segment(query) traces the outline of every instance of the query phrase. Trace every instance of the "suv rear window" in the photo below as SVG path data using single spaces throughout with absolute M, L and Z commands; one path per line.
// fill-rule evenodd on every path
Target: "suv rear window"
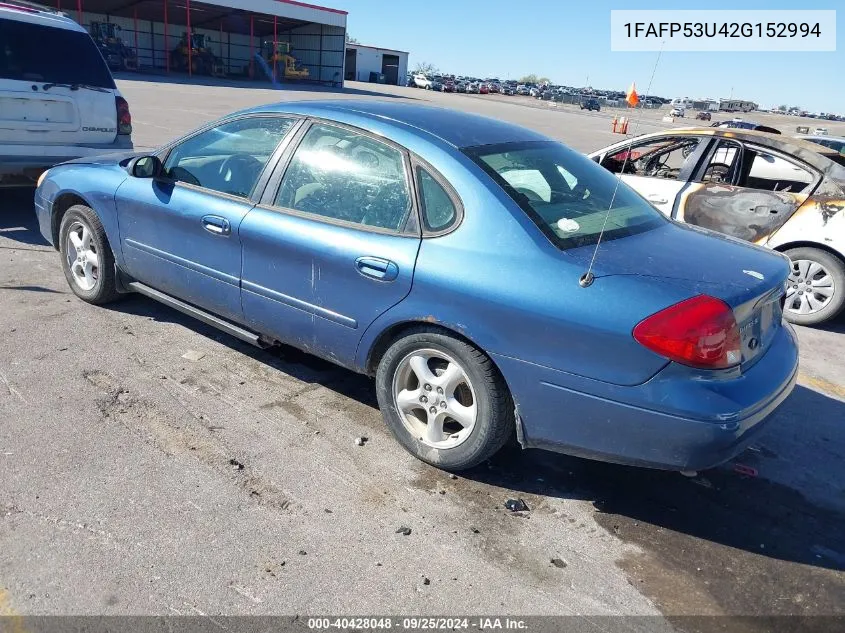
M 110 89 L 115 89 L 115 84 L 106 64 L 95 44 L 87 33 L 14 20 L 0 19 L 0 78 L 33 82 L 81 84 Z
M 587 158 L 561 144 L 553 142 L 526 142 L 468 148 L 462 150 L 491 176 L 526 213 L 558 248 L 564 249 L 596 243 L 604 225 L 603 240 L 611 240 L 647 231 L 663 225 L 668 220 L 617 177 Z

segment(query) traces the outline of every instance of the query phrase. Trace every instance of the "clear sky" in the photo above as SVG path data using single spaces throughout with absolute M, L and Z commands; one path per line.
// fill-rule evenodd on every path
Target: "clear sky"
M 678 9 L 677 1 L 545 0 L 315 0 L 319 4 L 349 11 L 347 32 L 364 44 L 409 51 L 411 68 L 418 62 L 430 62 L 444 72 L 484 77 L 516 78 L 531 73 L 549 77 L 553 83 L 582 87 L 588 79 L 593 88 L 624 90 L 634 80 L 640 93 L 645 92 L 658 53 L 623 53 L 610 51 L 610 9 Z M 837 9 L 837 52 L 693 53 L 663 52 L 650 93 L 672 98 L 680 96 L 724 98 L 729 96 L 756 101 L 762 106 L 794 105 L 812 111 L 845 113 L 845 1 L 841 0 L 711 0 L 685 3 L 680 9 Z

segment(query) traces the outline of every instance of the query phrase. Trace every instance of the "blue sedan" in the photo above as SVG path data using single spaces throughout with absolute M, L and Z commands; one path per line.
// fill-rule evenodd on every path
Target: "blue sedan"
M 417 458 L 447 470 L 467 469 L 490 457 L 514 436 L 523 445 L 616 462 L 676 470 L 702 470 L 731 458 L 753 439 L 793 388 L 798 371 L 795 333 L 782 320 L 784 285 L 791 269 L 785 256 L 669 220 L 600 166 L 565 146 L 532 131 L 494 120 L 438 108 L 374 101 L 324 101 L 269 105 L 227 116 L 151 153 L 81 159 L 52 168 L 41 179 L 34 198 L 41 232 L 57 248 L 70 289 L 84 301 L 101 305 L 132 291 L 146 295 L 258 346 L 288 344 L 373 377 L 385 422 L 398 441 Z

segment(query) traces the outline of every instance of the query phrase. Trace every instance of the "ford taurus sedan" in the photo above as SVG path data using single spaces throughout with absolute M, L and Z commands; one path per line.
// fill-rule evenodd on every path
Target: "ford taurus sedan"
M 326 101 L 270 105 L 230 115 L 146 155 L 116 155 L 67 163 L 47 171 L 34 195 L 41 232 L 60 251 L 62 268 L 72 291 L 84 301 L 101 305 L 129 292 L 141 293 L 258 346 L 288 344 L 373 377 L 385 424 L 405 448 L 420 459 L 446 469 L 466 469 L 490 457 L 513 436 L 523 445 L 617 462 L 675 470 L 699 470 L 727 460 L 753 439 L 795 385 L 798 353 L 793 332 L 780 318 L 789 263 L 783 255 L 667 219 L 611 173 L 565 146 L 529 130 L 490 119 L 437 108 L 373 101 Z
M 589 156 L 615 173 L 665 214 L 677 220 L 714 230 L 785 253 L 792 261 L 785 307 L 785 318 L 797 324 L 814 325 L 836 318 L 845 307 L 845 156 L 832 149 L 802 140 L 755 131 L 712 128 L 678 129 L 644 135 L 594 152 Z

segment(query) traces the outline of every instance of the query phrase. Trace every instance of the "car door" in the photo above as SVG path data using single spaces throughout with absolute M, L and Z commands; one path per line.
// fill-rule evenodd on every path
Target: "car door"
M 691 185 L 683 194 L 678 206 L 677 219 L 759 244 L 765 244 L 771 235 L 780 228 L 807 199 L 821 179 L 814 170 L 793 158 L 764 147 L 731 139 L 721 139 L 712 144 L 705 159 L 697 169 Z
M 118 188 L 115 199 L 118 211 L 121 245 L 127 273 L 136 279 L 167 293 L 231 319 L 242 321 L 240 294 L 241 247 L 238 231 L 243 219 L 254 205 L 253 191 L 280 143 L 293 126 L 296 119 L 277 116 L 248 116 L 224 122 L 200 132 L 178 143 L 167 152 L 160 178 L 129 178 Z
M 257 330 L 342 364 L 352 365 L 362 333 L 379 316 L 409 294 L 421 237 L 409 177 L 409 159 L 405 150 L 356 129 L 314 121 L 283 169 L 278 186 L 269 185 L 261 204 L 247 216 L 240 229 L 243 246 L 243 309 L 248 324 Z
M 691 176 L 707 145 L 706 140 L 698 136 L 680 135 L 666 135 L 624 145 L 608 152 L 601 160 L 601 165 L 615 173 L 621 173 L 621 179 L 667 216 L 673 216 L 679 195 L 686 187 Z

